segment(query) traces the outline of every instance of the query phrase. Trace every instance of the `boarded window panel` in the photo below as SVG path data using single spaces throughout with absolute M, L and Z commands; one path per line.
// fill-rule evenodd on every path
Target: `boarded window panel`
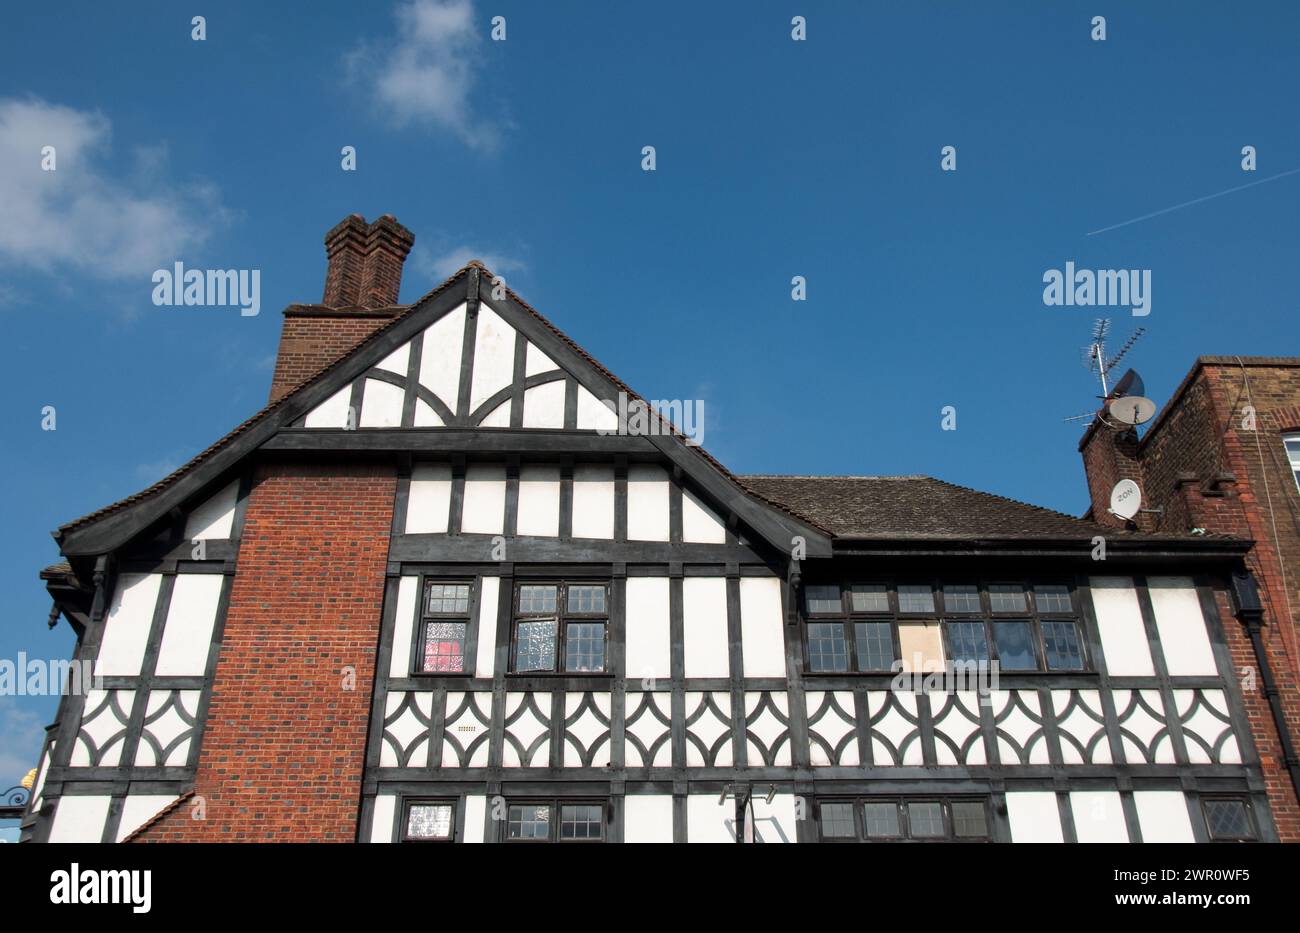
M 614 534 L 615 485 L 613 467 L 593 464 L 580 464 L 575 467 L 573 481 L 573 505 L 572 530 L 574 538 L 612 539 Z
M 1012 842 L 1062 843 L 1063 839 L 1056 794 L 1050 791 L 1007 792 L 1006 800 Z
M 729 677 L 729 641 L 728 634 L 726 580 L 720 577 L 692 577 L 683 579 L 684 651 L 686 677 Z
M 546 465 L 525 465 L 520 469 L 517 533 L 521 535 L 548 537 L 556 537 L 559 531 L 560 491 L 560 471 L 558 466 Z
M 1218 670 L 1197 591 L 1192 579 L 1184 577 L 1152 577 L 1148 582 L 1156 625 L 1169 674 L 1173 676 L 1215 676 Z
M 106 621 L 104 635 L 94 669 L 95 676 L 139 675 L 162 579 L 161 574 L 143 574 L 127 573 L 120 576 Z
M 766 578 L 742 578 L 739 583 L 743 671 L 747 677 L 785 677 L 786 671 L 784 627 L 782 621 L 781 582 L 776 577 Z
M 201 676 L 205 674 L 225 576 L 218 574 L 181 574 L 175 579 L 157 662 L 156 673 L 160 676 Z
M 359 426 L 365 428 L 401 427 L 404 394 L 404 390 L 400 387 L 384 381 L 368 378 L 365 382 Z
M 639 464 L 629 467 L 628 478 L 628 540 L 657 541 L 669 541 L 669 481 L 666 473 L 660 466 Z
M 406 534 L 427 533 L 447 533 L 451 495 L 452 477 L 450 465 L 445 464 L 421 464 L 413 467 L 407 503 Z
M 1078 843 L 1125 843 L 1129 841 L 1129 837 L 1119 793 L 1114 791 L 1077 791 L 1070 794 L 1071 809 Z
M 668 679 L 671 675 L 671 661 L 669 580 L 662 577 L 628 577 L 626 584 L 626 671 L 629 679 Z
M 504 467 L 499 465 L 471 464 L 466 473 L 461 532 L 465 533 L 502 534 L 504 526 L 506 484 Z
M 1150 676 L 1154 673 L 1147 636 L 1136 592 L 1130 577 L 1093 577 L 1091 581 L 1091 594 L 1096 614 L 1102 649 L 1110 676 Z
M 231 482 L 217 493 L 196 507 L 187 518 L 184 534 L 187 541 L 203 540 L 221 540 L 230 538 L 233 528 L 233 522 L 237 504 L 238 482 Z
M 1191 843 L 1195 840 L 1184 794 L 1177 790 L 1163 791 L 1135 791 L 1133 797 L 1144 843 Z
M 902 666 L 904 671 L 924 672 L 941 669 L 944 664 L 943 640 L 939 622 L 899 622 L 898 627 Z

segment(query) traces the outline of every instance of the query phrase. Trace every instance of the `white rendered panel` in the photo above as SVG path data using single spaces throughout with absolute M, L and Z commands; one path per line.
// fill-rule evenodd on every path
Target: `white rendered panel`
M 781 603 L 781 581 L 774 577 L 746 577 L 739 580 L 743 668 L 745 677 L 785 677 L 786 671 L 785 642 Z
M 462 838 L 465 843 L 484 843 L 484 832 L 486 813 L 486 797 L 481 795 L 468 795 L 465 800 L 465 823 Z
M 1091 592 L 1108 673 L 1112 676 L 1149 676 L 1154 674 L 1147 636 L 1136 592 L 1130 577 L 1095 577 L 1091 579 Z
M 735 807 L 734 800 L 729 799 L 719 804 L 719 794 L 692 794 L 687 797 L 687 842 L 692 843 L 735 843 L 734 821 Z
M 1195 840 L 1184 794 L 1177 790 L 1163 791 L 1134 791 L 1133 796 L 1142 837 L 1144 843 L 1191 843 Z
M 797 839 L 797 830 L 795 796 L 790 794 L 777 794 L 769 805 L 765 796 L 755 793 L 753 800 L 754 824 L 754 838 L 756 842 L 767 843 L 795 843 Z
M 475 664 L 475 677 L 490 678 L 494 676 L 497 617 L 499 609 L 500 577 L 482 577 L 478 611 L 478 630 L 477 653 Z
M 411 343 L 408 342 L 395 350 L 377 364 L 377 368 L 405 377 L 407 375 Z
M 112 798 L 106 795 L 77 796 L 64 794 L 59 800 L 48 840 L 52 843 L 100 842 Z
M 665 577 L 628 577 L 626 583 L 626 658 L 625 669 L 628 680 L 669 679 L 671 675 L 670 592 L 669 580 Z
M 224 578 L 223 574 L 178 574 L 174 582 L 156 667 L 156 674 L 160 676 L 203 676 L 206 671 Z
M 402 422 L 402 415 L 405 389 L 387 382 L 375 379 L 365 379 L 359 426 L 365 428 L 400 427 Z
M 1161 646 L 1169 674 L 1173 676 L 1216 676 L 1218 671 L 1198 593 L 1191 578 L 1183 577 L 1153 577 L 1148 579 L 1149 592 Z
M 504 528 L 504 520 L 506 489 L 505 468 L 499 465 L 483 464 L 473 464 L 467 467 L 461 529 L 462 533 L 501 534 Z
M 451 466 L 446 464 L 418 464 L 412 470 L 408 499 L 405 531 L 409 534 L 420 533 L 445 533 L 448 529 L 452 480 Z
M 402 576 L 399 581 L 395 610 L 394 633 L 390 663 L 390 676 L 396 678 L 409 676 L 412 669 L 411 655 L 417 606 L 419 585 L 417 576 Z
M 561 380 L 542 384 L 526 389 L 524 394 L 522 424 L 526 428 L 551 428 L 558 429 L 564 427 L 565 382 Z
M 559 369 L 557 364 L 534 344 L 529 343 L 527 347 L 525 365 L 525 376 L 530 376 Z
M 719 577 L 688 577 L 683 579 L 683 598 L 685 677 L 729 677 L 729 645 L 727 611 L 726 579 Z
M 1013 842 L 1061 843 L 1063 839 L 1056 794 L 1050 791 L 1032 791 L 1028 792 L 1008 792 L 1006 798 L 1011 836 Z
M 688 542 L 723 544 L 726 539 L 725 527 L 721 520 L 690 491 L 683 489 L 683 539 Z
M 572 532 L 574 538 L 613 539 L 614 534 L 615 488 L 614 471 L 612 466 L 589 464 L 578 464 L 574 468 Z
M 303 425 L 308 428 L 345 428 L 349 426 L 349 411 L 352 388 L 350 384 L 345 386 L 313 409 L 306 417 Z
M 176 795 L 132 794 L 127 797 L 123 803 L 120 821 L 115 840 L 119 843 L 127 836 L 134 832 L 164 809 L 178 799 Z
M 519 497 L 517 519 L 517 534 L 548 537 L 558 537 L 560 514 L 560 470 L 558 466 L 542 464 L 527 464 L 520 467 L 519 484 Z
M 576 421 L 577 428 L 583 430 L 599 430 L 611 432 L 618 431 L 618 417 L 614 410 L 605 404 L 584 387 L 578 386 L 577 394 Z
M 444 421 L 428 403 L 417 397 L 415 403 L 413 423 L 415 427 L 440 427 L 445 425 Z
M 624 797 L 624 841 L 630 843 L 671 843 L 673 839 L 673 799 L 671 795 L 632 794 Z
M 371 829 L 371 835 L 370 842 L 375 843 L 388 843 L 392 841 L 396 811 L 397 796 L 390 794 L 385 794 L 375 797 Z
M 1076 791 L 1069 794 L 1077 841 L 1081 843 L 1128 843 L 1129 838 L 1120 795 L 1115 791 Z
M 670 520 L 670 487 L 667 474 L 662 467 L 651 464 L 632 464 L 628 470 L 628 540 L 668 541 Z
M 515 330 L 487 305 L 480 304 L 477 321 L 471 387 L 470 411 L 475 409 L 498 391 L 510 384 L 513 378 Z
M 95 676 L 139 675 L 162 579 L 161 574 L 124 573 L 120 575 L 105 625 L 104 634 L 94 668 Z
M 235 480 L 195 508 L 187 518 L 184 535 L 186 541 L 230 539 L 232 533 L 239 485 Z
M 432 392 L 454 413 L 457 409 L 466 312 L 465 306 L 461 305 L 424 330 L 419 377 L 419 383 Z
M 510 424 L 512 404 L 512 400 L 508 399 L 501 403 L 488 414 L 481 419 L 478 426 L 485 427 L 497 427 L 508 428 Z

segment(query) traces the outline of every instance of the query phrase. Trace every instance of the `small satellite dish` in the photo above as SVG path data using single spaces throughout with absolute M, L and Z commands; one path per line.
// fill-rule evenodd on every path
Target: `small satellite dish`
M 1115 397 L 1132 396 L 1145 396 L 1145 390 L 1144 384 L 1138 373 L 1130 367 L 1121 378 L 1110 394 Z
M 1113 399 L 1107 404 L 1107 409 L 1112 418 L 1121 423 L 1131 425 L 1140 425 L 1152 419 L 1156 412 L 1156 405 L 1152 400 L 1138 395 L 1133 395 Z
M 1142 496 L 1140 488 L 1137 483 L 1129 479 L 1123 479 L 1113 487 L 1110 498 L 1110 511 L 1117 516 L 1126 520 L 1133 518 L 1141 509 Z

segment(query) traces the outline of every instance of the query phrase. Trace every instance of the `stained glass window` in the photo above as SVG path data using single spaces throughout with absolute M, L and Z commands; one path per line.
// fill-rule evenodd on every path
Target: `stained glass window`
M 464 671 L 464 656 L 466 640 L 467 622 L 428 622 L 425 627 L 425 637 L 422 670 L 426 672 L 443 673 L 459 673 Z

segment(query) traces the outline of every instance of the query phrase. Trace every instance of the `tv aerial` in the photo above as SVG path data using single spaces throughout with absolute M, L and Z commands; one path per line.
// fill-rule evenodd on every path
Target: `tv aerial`
M 1066 421 L 1100 418 L 1109 425 L 1118 429 L 1131 429 L 1152 419 L 1156 412 L 1156 404 L 1144 395 L 1145 389 L 1142 379 L 1135 370 L 1129 368 L 1112 388 L 1109 383 L 1111 374 L 1145 332 L 1145 328 L 1139 327 L 1127 338 L 1113 356 L 1107 356 L 1106 340 L 1110 333 L 1110 319 L 1097 319 L 1094 324 L 1090 343 L 1083 348 L 1082 362 L 1099 380 L 1102 392 L 1099 397 L 1103 404 L 1100 410 L 1071 417 Z

